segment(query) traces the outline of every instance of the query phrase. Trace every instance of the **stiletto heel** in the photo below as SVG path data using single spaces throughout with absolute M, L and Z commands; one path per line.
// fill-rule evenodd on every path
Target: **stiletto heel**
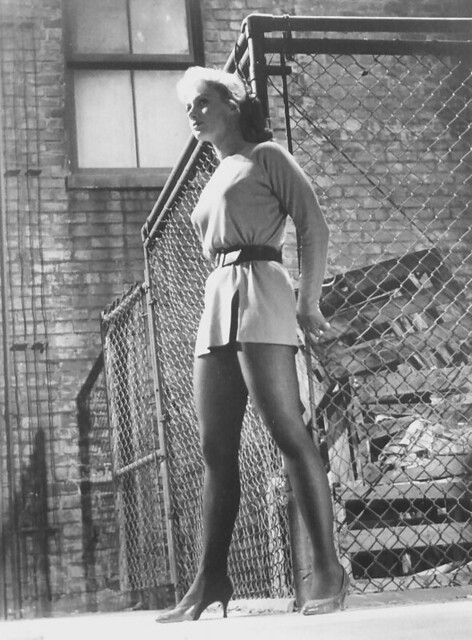
M 326 598 L 309 600 L 302 606 L 301 613 L 304 615 L 316 615 L 334 612 L 345 608 L 345 599 L 347 595 L 349 587 L 349 579 L 346 571 L 343 567 L 343 576 L 340 590 L 336 595 Z
M 162 614 L 156 618 L 156 622 L 161 623 L 168 623 L 184 621 L 194 621 L 198 620 L 205 609 L 210 605 L 216 602 L 221 602 L 223 609 L 223 617 L 227 618 L 227 611 L 228 603 L 232 595 L 233 591 L 231 580 L 226 576 L 224 582 L 214 584 L 204 585 L 201 596 L 192 601 L 189 596 L 190 603 L 185 602 L 185 597 L 176 607 L 169 611 Z

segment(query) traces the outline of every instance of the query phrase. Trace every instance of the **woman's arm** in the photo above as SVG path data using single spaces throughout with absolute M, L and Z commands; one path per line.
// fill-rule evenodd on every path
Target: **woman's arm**
M 273 192 L 279 200 L 286 212 L 293 220 L 299 236 L 301 255 L 301 272 L 297 308 L 297 317 L 302 328 L 311 332 L 316 336 L 329 327 L 320 310 L 319 303 L 325 271 L 329 236 L 329 230 L 315 193 L 307 176 L 292 156 L 277 143 L 264 143 L 261 158 L 262 163 L 269 176 Z
M 304 233 L 297 227 L 300 239 L 301 261 L 301 271 L 297 307 L 297 318 L 302 328 L 313 333 L 317 337 L 330 326 L 320 311 L 319 304 L 326 265 L 329 236 L 329 230 L 315 194 L 310 225 L 314 229 L 313 233 Z

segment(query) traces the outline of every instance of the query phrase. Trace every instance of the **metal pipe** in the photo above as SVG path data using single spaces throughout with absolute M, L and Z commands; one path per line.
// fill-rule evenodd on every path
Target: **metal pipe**
M 166 529 L 168 556 L 171 582 L 174 586 L 174 597 L 177 604 L 179 594 L 178 589 L 178 577 L 177 560 L 173 527 L 173 512 L 167 456 L 167 442 L 165 426 L 165 418 L 162 388 L 162 376 L 159 364 L 156 343 L 158 329 L 155 322 L 155 306 L 151 289 L 149 262 L 149 248 L 144 246 L 144 260 L 146 300 L 148 312 L 149 343 L 153 380 L 153 389 L 155 401 L 158 431 L 159 449 L 161 456 L 161 464 L 156 466 L 162 477 L 164 508 L 166 519 Z
M 179 192 L 183 182 L 187 177 L 194 166 L 194 163 L 201 151 L 202 145 L 192 136 L 176 168 L 172 173 L 151 212 L 142 230 L 143 245 L 146 247 L 150 241 L 154 240 L 160 228 L 165 221 L 169 213 L 168 205 Z
M 431 18 L 427 17 L 417 18 L 395 17 L 317 16 L 289 16 L 289 28 L 294 31 L 341 32 L 411 32 L 422 32 L 435 33 L 444 32 L 456 34 L 463 33 L 472 34 L 472 18 Z M 278 16 L 254 13 L 248 16 L 245 21 L 252 24 L 254 28 L 264 33 L 275 31 L 285 31 L 287 27 L 287 16 Z
M 19 538 L 16 503 L 14 486 L 15 482 L 14 476 L 15 470 L 13 451 L 13 437 L 11 419 L 11 381 L 9 319 L 8 314 L 9 303 L 8 292 L 8 262 L 7 258 L 8 246 L 6 215 L 6 202 L 4 154 L 5 150 L 4 143 L 3 124 L 0 120 L 0 250 L 1 254 L 0 269 L 3 363 L 4 383 L 4 413 L 6 446 L 7 450 L 8 502 L 10 519 L 12 530 L 10 538 L 11 548 L 10 558 L 13 604 L 13 610 L 18 618 L 21 614 L 20 589 Z M 2 522 L 0 535 L 2 542 L 2 563 L 5 567 L 6 559 L 5 541 L 6 537 L 4 527 L 5 518 L 2 508 Z M 0 67 L 0 118 L 3 114 L 3 85 L 2 70 Z M 3 494 L 0 490 L 1 497 L 3 502 Z M 0 456 L 0 464 L 3 457 Z M 5 585 L 5 593 L 8 586 Z
M 279 53 L 284 52 L 294 54 L 363 54 L 408 55 L 413 54 L 436 55 L 449 55 L 468 56 L 472 55 L 472 41 L 446 41 L 434 40 L 429 41 L 407 40 L 370 39 L 362 40 L 342 38 L 335 39 L 327 38 L 312 39 L 308 38 L 290 38 L 290 51 L 288 51 L 284 39 L 277 37 L 265 37 L 265 53 Z
M 287 478 L 287 508 L 294 586 L 297 606 L 300 607 L 309 597 L 310 580 L 313 573 L 313 557 L 309 533 L 294 498 L 293 492 Z M 319 449 L 319 440 L 315 426 L 316 422 L 312 370 L 311 351 L 308 332 L 303 331 L 305 345 L 304 349 L 309 398 L 311 421 L 311 433 L 315 446 Z M 288 152 L 293 155 L 293 143 L 290 118 L 290 106 L 288 96 L 288 88 L 286 71 L 286 53 L 283 49 L 280 56 L 281 60 L 284 112 Z M 301 241 L 298 229 L 296 229 L 297 255 L 299 276 L 301 269 Z M 284 38 L 286 44 L 289 38 Z
M 151 453 L 123 467 L 116 469 L 115 474 L 118 478 L 119 477 L 136 470 L 154 461 L 158 461 L 159 465 L 163 458 L 162 452 L 158 449 Z
M 242 23 L 246 36 L 249 55 L 249 82 L 252 91 L 259 99 L 263 108 L 265 116 L 268 117 L 269 113 L 267 89 L 267 78 L 265 52 L 265 44 L 264 33 L 259 29 L 257 20 L 254 22 L 248 19 Z
M 175 190 L 175 186 L 180 184 L 182 174 L 191 162 L 198 143 L 193 134 L 189 139 L 185 147 L 174 168 L 168 178 L 158 198 L 144 224 L 141 231 L 142 239 L 144 243 L 149 237 L 152 237 L 152 231 L 164 208 L 165 203 L 169 200 L 170 196 Z

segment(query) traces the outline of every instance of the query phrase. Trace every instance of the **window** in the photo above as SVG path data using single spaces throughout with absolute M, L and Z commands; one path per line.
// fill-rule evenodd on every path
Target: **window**
M 197 0 L 66 0 L 67 22 L 66 52 L 70 81 L 69 96 L 73 109 L 74 170 L 99 173 L 141 173 L 143 169 L 154 169 L 164 176 L 175 162 L 189 136 L 189 131 L 184 110 L 178 102 L 175 85 L 185 69 L 192 64 L 202 64 L 202 45 Z

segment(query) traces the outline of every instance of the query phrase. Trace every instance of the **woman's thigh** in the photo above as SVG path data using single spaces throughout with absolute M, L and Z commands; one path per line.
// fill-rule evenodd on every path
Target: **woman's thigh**
M 194 368 L 194 401 L 199 424 L 201 440 L 204 453 L 218 455 L 231 454 L 238 450 L 239 446 L 241 427 L 247 400 L 247 389 L 241 371 L 236 352 L 231 349 L 221 349 L 195 359 Z
M 301 406 L 298 381 L 293 347 L 288 345 L 282 345 L 259 343 L 244 343 L 238 356 L 244 381 L 264 420 L 279 445 L 285 450 L 293 444 L 299 446 L 300 441 L 305 442 L 308 435 L 301 416 Z

